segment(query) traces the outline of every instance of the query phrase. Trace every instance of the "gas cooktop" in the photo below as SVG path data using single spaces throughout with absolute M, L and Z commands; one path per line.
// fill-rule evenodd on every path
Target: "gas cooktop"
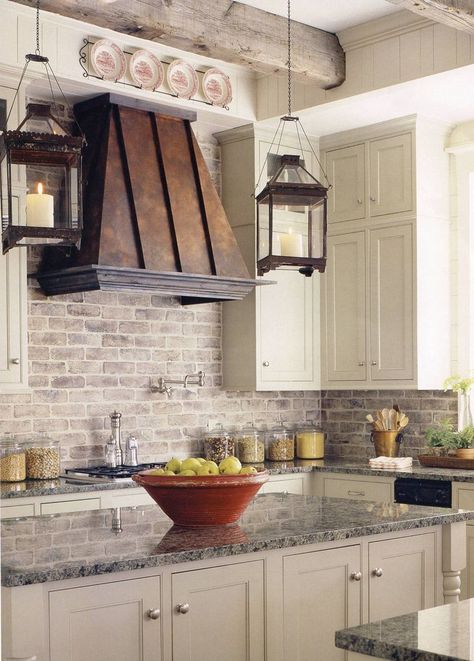
M 123 465 L 112 468 L 107 466 L 68 468 L 62 476 L 64 478 L 87 482 L 114 481 L 131 481 L 131 476 L 140 471 L 157 467 L 163 467 L 165 463 L 145 463 L 135 466 L 131 466 Z

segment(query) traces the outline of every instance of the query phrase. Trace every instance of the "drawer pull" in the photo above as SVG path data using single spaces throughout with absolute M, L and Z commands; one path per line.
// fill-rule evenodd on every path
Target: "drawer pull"
M 160 609 L 158 608 L 152 608 L 154 609 L 150 609 L 146 612 L 146 616 L 149 618 L 154 620 L 159 619 L 160 615 Z
M 269 361 L 264 361 L 263 364 L 264 367 L 269 367 L 270 364 Z
M 362 577 L 362 573 L 359 571 L 355 572 L 352 572 L 350 575 L 350 579 L 358 582 L 359 581 L 360 581 Z
M 11 363 L 15 365 L 19 365 L 20 363 L 20 359 L 18 358 L 13 358 L 12 360 L 11 358 Z
M 365 492 L 363 491 L 352 490 L 348 490 L 347 494 L 353 496 L 365 496 Z
M 185 604 L 178 604 L 178 606 L 176 608 L 177 612 L 184 615 L 188 613 L 190 609 L 190 607 L 188 603 L 183 603 Z
M 358 198 L 357 201 L 357 202 L 360 206 L 363 202 L 362 199 Z
M 383 569 L 381 568 L 375 568 L 372 573 L 374 577 L 382 577 L 383 575 Z

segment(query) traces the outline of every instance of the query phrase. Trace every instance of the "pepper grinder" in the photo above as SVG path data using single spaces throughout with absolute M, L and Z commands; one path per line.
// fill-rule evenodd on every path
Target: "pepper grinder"
M 111 419 L 111 439 L 115 446 L 116 465 L 119 466 L 123 465 L 123 453 L 121 443 L 121 420 L 122 414 L 116 411 L 109 415 Z

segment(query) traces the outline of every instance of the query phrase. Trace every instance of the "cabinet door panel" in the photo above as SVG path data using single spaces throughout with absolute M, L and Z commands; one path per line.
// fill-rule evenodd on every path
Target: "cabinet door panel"
M 365 357 L 366 317 L 365 252 L 365 232 L 357 232 L 328 238 L 328 261 L 326 281 L 326 353 L 328 381 L 362 381 L 366 379 Z
M 263 661 L 265 653 L 264 636 L 264 589 L 263 562 L 256 561 L 229 566 L 177 573 L 172 576 L 173 614 L 173 657 L 174 661 L 251 661 Z M 189 611 L 185 614 L 178 612 L 178 604 L 189 604 Z
M 413 352 L 414 340 L 413 318 L 414 298 L 412 226 L 407 225 L 370 231 L 370 355 L 372 380 L 410 380 L 414 378 Z
M 433 579 L 435 568 L 435 536 L 432 532 L 411 537 L 371 542 L 369 548 L 369 621 L 393 617 L 435 606 L 435 585 Z M 382 575 L 377 577 L 374 573 L 375 569 L 382 569 Z
M 258 353 L 260 382 L 263 387 L 276 382 L 313 382 L 315 373 L 319 370 L 319 365 L 313 363 L 313 349 L 318 343 L 317 338 L 313 338 L 314 330 L 313 310 L 314 312 L 313 289 L 319 285 L 317 278 L 306 278 L 296 271 L 280 269 L 270 273 L 268 278 L 278 284 L 261 287 L 257 294 L 259 303 L 259 345 L 260 349 Z
M 370 216 L 377 216 L 404 212 L 413 209 L 412 156 L 412 134 L 402 134 L 404 135 L 371 141 L 369 146 L 370 170 L 369 180 L 370 202 Z
M 366 211 L 364 186 L 365 176 L 365 146 L 361 144 L 327 152 L 326 159 L 328 178 L 332 185 L 328 195 L 328 222 L 335 222 L 360 219 L 365 217 Z
M 51 661 L 90 661 L 95 658 L 104 661 L 158 661 L 162 658 L 161 647 L 161 619 L 153 620 L 145 616 L 146 610 L 160 607 L 160 577 L 145 578 L 50 592 L 50 621 L 52 625 L 50 629 Z
M 350 573 L 360 571 L 360 547 L 356 545 L 345 548 L 332 549 L 284 557 L 284 661 L 338 661 L 347 658 L 347 652 L 337 649 L 334 644 L 335 631 L 361 623 L 360 612 L 360 581 L 351 580 Z

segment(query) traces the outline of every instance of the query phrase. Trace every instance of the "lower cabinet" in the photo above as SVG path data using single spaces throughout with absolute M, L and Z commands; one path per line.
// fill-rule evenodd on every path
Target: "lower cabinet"
M 173 661 L 265 661 L 264 561 L 255 561 L 227 566 L 176 573 L 172 575 L 172 602 L 173 606 L 172 623 Z
M 466 551 L 466 568 L 461 575 L 461 599 L 474 598 L 474 522 L 467 522 L 466 529 L 467 542 Z M 452 507 L 471 510 L 474 509 L 474 484 L 459 482 L 452 482 Z
M 361 553 L 359 544 L 354 546 L 325 550 L 284 557 L 284 606 L 283 619 L 284 641 L 284 661 L 308 661 L 344 660 L 346 653 L 334 647 L 334 631 L 361 624 Z
M 115 582 L 49 592 L 50 642 L 50 661 L 89 661 L 96 659 L 102 661 L 160 661 L 162 657 L 161 647 L 160 594 L 160 576 L 140 579 Z
M 369 588 L 368 593 L 369 621 L 389 618 L 436 606 L 436 586 L 432 579 L 435 569 L 436 540 L 434 533 L 427 533 L 404 538 L 369 542 L 369 559 L 368 572 Z

